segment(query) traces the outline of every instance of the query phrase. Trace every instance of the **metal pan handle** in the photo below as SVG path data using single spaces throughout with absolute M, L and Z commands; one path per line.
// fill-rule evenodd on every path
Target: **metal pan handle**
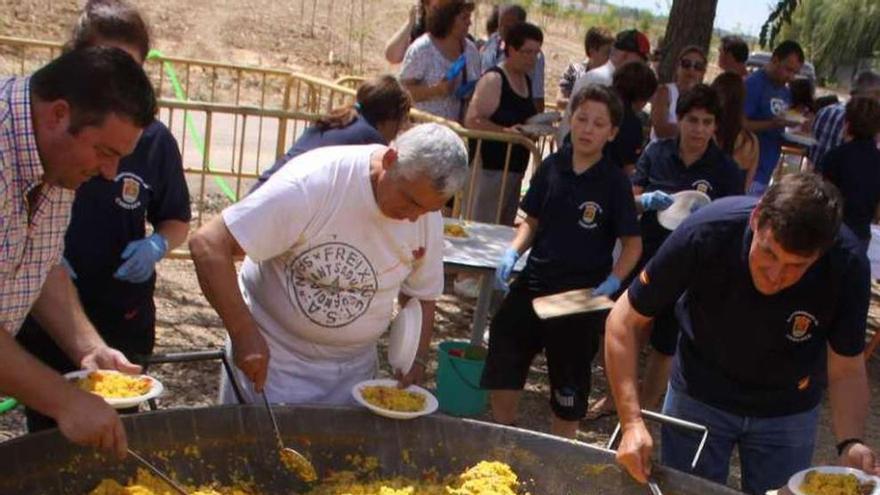
M 699 433 L 702 435 L 691 464 L 691 469 L 695 469 L 704 449 L 708 436 L 708 428 L 702 425 L 644 409 L 640 411 L 643 417 L 659 423 Z M 606 445 L 607 450 L 614 450 L 613 447 L 621 433 L 621 424 L 618 422 L 613 432 Z
M 163 354 L 154 354 L 147 356 L 143 356 L 139 361 L 143 368 L 143 372 L 146 373 L 149 366 L 154 364 L 198 362 L 212 360 L 220 360 L 228 378 L 234 394 L 239 404 L 245 404 L 240 385 L 237 380 L 228 356 L 224 349 L 218 349 L 214 350 L 206 350 L 182 352 Z M 155 400 L 151 399 L 148 402 L 151 410 L 156 410 Z

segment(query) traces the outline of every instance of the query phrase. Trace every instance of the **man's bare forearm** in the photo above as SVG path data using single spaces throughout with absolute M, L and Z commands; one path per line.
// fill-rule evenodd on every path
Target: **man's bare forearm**
M 834 354 L 829 348 L 828 374 L 829 378 L 828 386 L 833 430 L 838 441 L 851 438 L 863 438 L 868 412 L 870 396 L 867 376 L 862 356 L 846 357 Z
M 51 269 L 43 286 L 39 297 L 31 309 L 31 314 L 40 325 L 52 338 L 73 362 L 79 364 L 82 358 L 98 347 L 105 345 L 103 340 L 87 317 L 82 307 L 77 290 L 65 268 L 59 264 Z
M 221 217 L 217 217 L 193 235 L 189 244 L 200 286 L 207 300 L 222 319 L 230 336 L 242 332 L 257 331 L 257 326 L 244 300 L 239 288 L 234 260 L 235 255 L 240 254 L 240 248 L 236 249 L 234 241 Z
M 18 401 L 39 412 L 50 417 L 57 418 L 62 408 L 69 403 L 70 394 L 75 393 L 75 388 L 56 372 L 38 360 L 23 349 L 5 329 L 0 328 L 0 356 L 4 364 L 0 367 L 0 392 L 11 397 L 15 397 Z
M 650 320 L 637 314 L 629 303 L 628 292 L 624 292 L 620 297 L 610 313 L 606 322 L 605 355 L 606 370 L 620 420 L 623 427 L 641 421 L 641 410 L 638 393 L 638 382 L 637 365 L 639 346 L 638 333 L 645 330 Z

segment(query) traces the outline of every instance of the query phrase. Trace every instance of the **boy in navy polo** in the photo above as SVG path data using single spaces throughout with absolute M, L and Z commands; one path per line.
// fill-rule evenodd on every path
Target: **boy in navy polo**
M 880 199 L 880 152 L 877 148 L 876 138 L 880 129 L 880 102 L 872 98 L 856 96 L 852 98 L 845 107 L 845 143 L 827 153 L 819 164 L 819 168 L 826 178 L 839 188 L 844 198 L 844 222 L 860 240 L 866 253 L 871 239 L 870 224 L 877 216 Z
M 675 230 L 610 312 L 606 328 L 606 366 L 624 433 L 616 458 L 638 480 L 644 482 L 650 471 L 651 437 L 641 417 L 636 376 L 639 334 L 648 330 L 655 315 L 674 303 L 682 332 L 663 413 L 708 426 L 710 436 L 698 466 L 692 471 L 689 464 L 700 438 L 673 428 L 662 428 L 662 463 L 724 484 L 727 480 L 732 449 L 738 446 L 744 491 L 758 495 L 783 486 L 791 475 L 811 465 L 822 392 L 828 384 L 840 464 L 877 473 L 875 453 L 861 442 L 868 405 L 867 377 L 862 353 L 870 287 L 869 263 L 852 232 L 842 225 L 842 199 L 834 186 L 812 173 L 786 175 L 760 198 L 727 197 L 701 209 Z
M 720 149 L 713 139 L 721 114 L 720 100 L 716 91 L 705 84 L 699 84 L 679 97 L 676 108 L 680 131 L 678 137 L 660 140 L 650 145 L 637 163 L 635 174 L 632 179 L 637 208 L 642 212 L 640 220 L 643 243 L 642 255 L 634 274 L 647 264 L 671 231 L 658 224 L 657 213 L 669 207 L 673 201 L 672 194 L 687 190 L 696 190 L 707 194 L 712 200 L 743 193 L 743 175 L 734 160 Z M 665 388 L 678 338 L 678 327 L 672 307 L 658 315 L 651 337 L 651 350 L 648 357 L 643 385 L 643 396 L 646 407 L 653 408 L 658 405 Z M 597 402 L 593 410 L 603 406 Z
M 610 88 L 589 85 L 573 95 L 571 125 L 572 144 L 545 159 L 521 205 L 527 216 L 496 272 L 496 284 L 503 289 L 520 253 L 532 249 L 525 268 L 504 300 L 490 327 L 489 350 L 480 386 L 491 391 L 491 401 L 494 419 L 503 424 L 515 423 L 519 398 L 533 357 L 543 349 L 547 358 L 551 385 L 551 433 L 574 439 L 579 420 L 585 415 L 590 386 L 590 364 L 596 352 L 606 312 L 574 315 L 539 321 L 531 303 L 535 297 L 581 288 L 595 288 L 594 294 L 612 295 L 636 264 L 642 249 L 630 183 L 618 166 L 602 155 L 603 146 L 614 138 L 623 114 L 622 103 Z M 617 239 L 622 243 L 622 253 L 615 264 L 612 259 L 612 252 Z

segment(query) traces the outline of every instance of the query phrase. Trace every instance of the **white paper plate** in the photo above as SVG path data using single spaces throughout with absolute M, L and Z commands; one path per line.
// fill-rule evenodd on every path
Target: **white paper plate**
M 552 125 L 561 120 L 562 114 L 558 111 L 549 111 L 540 113 L 533 116 L 526 120 L 525 124 L 533 124 Z
M 109 405 L 117 409 L 122 409 L 134 407 L 146 401 L 160 396 L 164 390 L 163 384 L 156 378 L 146 375 L 132 375 L 132 376 L 148 378 L 152 383 L 150 390 L 145 394 L 139 396 L 123 398 L 112 398 L 102 397 Z M 74 380 L 86 377 L 92 370 L 79 370 L 71 372 L 65 374 L 64 377 L 69 380 Z M 119 373 L 118 371 L 110 370 L 98 370 L 104 373 Z
M 696 205 L 705 206 L 711 202 L 711 198 L 706 194 L 696 190 L 684 190 L 671 195 L 676 200 L 670 207 L 657 213 L 658 224 L 669 230 L 673 230 L 679 226 L 691 213 L 691 208 Z
M 860 470 L 846 467 L 832 466 L 818 466 L 803 470 L 795 474 L 789 479 L 787 487 L 790 492 L 794 495 L 806 495 L 800 488 L 804 480 L 805 475 L 811 471 L 816 471 L 829 474 L 853 474 L 863 482 L 873 482 L 875 486 L 874 490 L 869 495 L 880 495 L 880 478 L 869 475 Z
M 393 369 L 404 374 L 409 372 L 415 360 L 417 354 L 421 333 L 422 312 L 419 300 L 415 298 L 411 298 L 392 321 L 389 334 L 388 357 L 389 363 Z
M 469 241 L 471 239 L 471 235 L 466 225 L 460 222 L 456 221 L 449 221 L 444 223 L 444 231 L 443 235 L 445 239 L 449 240 L 452 242 L 460 243 Z M 445 225 L 457 225 L 461 227 L 464 231 L 466 235 L 462 237 L 450 235 L 445 232 Z
M 375 413 L 379 415 L 394 419 L 410 419 L 434 413 L 438 408 L 439 404 L 435 396 L 428 391 L 416 385 L 411 385 L 404 390 L 423 394 L 426 398 L 425 407 L 422 411 L 414 412 L 402 412 L 394 411 L 379 407 L 371 404 L 364 399 L 361 392 L 362 388 L 368 386 L 378 386 L 397 387 L 398 383 L 395 379 L 372 379 L 356 384 L 352 389 L 352 396 L 357 402 Z

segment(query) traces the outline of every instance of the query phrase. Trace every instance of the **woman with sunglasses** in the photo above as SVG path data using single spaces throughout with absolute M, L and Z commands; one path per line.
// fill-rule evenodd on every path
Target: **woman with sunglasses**
M 660 86 L 654 96 L 651 107 L 651 141 L 653 142 L 659 139 L 674 137 L 678 134 L 678 122 L 676 116 L 676 106 L 679 95 L 688 91 L 698 84 L 702 82 L 706 72 L 707 64 L 707 57 L 705 51 L 700 47 L 691 45 L 684 48 L 679 55 L 674 81 Z

